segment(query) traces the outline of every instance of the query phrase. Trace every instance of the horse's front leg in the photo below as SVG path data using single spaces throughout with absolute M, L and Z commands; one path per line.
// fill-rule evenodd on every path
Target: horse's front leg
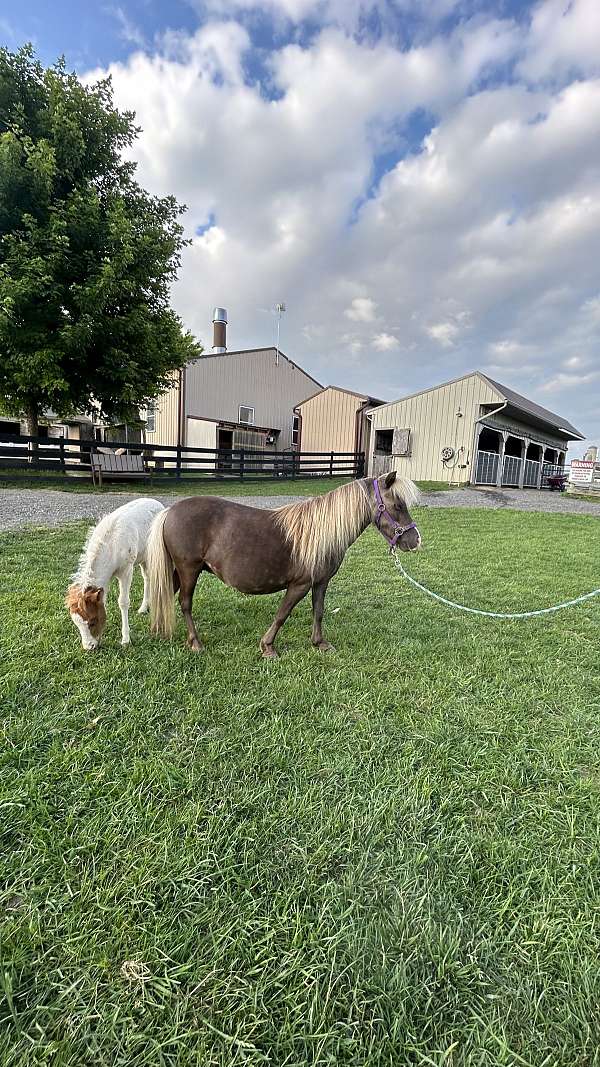
M 292 585 L 288 586 L 286 593 L 280 605 L 274 620 L 271 626 L 261 639 L 260 646 L 264 658 L 277 658 L 278 654 L 274 647 L 274 640 L 279 630 L 294 608 L 307 593 L 310 587 L 310 582 L 299 585 Z
M 140 563 L 140 568 L 143 580 L 143 595 L 142 602 L 138 610 L 138 614 L 146 614 L 149 610 L 149 590 L 146 566 L 144 563 Z
M 328 578 L 312 586 L 313 625 L 311 639 L 313 645 L 321 651 L 335 651 L 334 646 L 323 637 L 322 628 L 322 622 L 324 611 L 324 601 L 330 578 Z
M 133 564 L 117 575 L 119 586 L 119 590 L 118 603 L 121 614 L 122 628 L 122 635 L 121 644 L 126 647 L 130 642 L 130 635 L 128 614 L 130 599 L 130 591 L 133 575 Z

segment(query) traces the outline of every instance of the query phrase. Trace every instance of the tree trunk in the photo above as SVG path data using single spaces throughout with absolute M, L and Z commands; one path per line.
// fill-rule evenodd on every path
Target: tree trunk
M 39 433 L 39 412 L 38 407 L 35 401 L 31 400 L 27 406 L 25 414 L 26 418 L 27 434 L 32 437 L 37 437 Z M 38 441 L 30 443 L 30 462 L 36 463 L 38 456 Z
M 39 430 L 39 414 L 38 407 L 34 400 L 28 404 L 26 411 L 26 416 L 27 434 L 30 436 L 38 436 Z

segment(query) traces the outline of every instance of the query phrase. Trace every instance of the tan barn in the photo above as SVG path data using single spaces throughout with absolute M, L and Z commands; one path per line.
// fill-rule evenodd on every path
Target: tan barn
M 298 402 L 322 387 L 316 380 L 279 350 L 273 347 L 232 351 L 226 348 L 227 312 L 217 307 L 214 313 L 214 344 L 212 350 L 187 365 L 182 372 L 173 376 L 173 388 L 161 395 L 155 404 L 146 409 L 146 439 L 149 444 L 176 446 L 213 450 L 243 449 L 265 451 L 291 451 L 297 447 L 297 429 L 293 410 Z
M 295 410 L 299 417 L 298 429 L 301 452 L 339 452 L 344 453 L 369 452 L 370 421 L 365 417 L 367 411 L 383 403 L 381 400 L 359 393 L 333 386 L 328 386 L 304 400 L 296 406 Z
M 583 440 L 584 436 L 566 419 L 544 408 L 511 389 L 477 371 L 369 411 L 372 429 L 368 471 L 373 476 L 394 468 L 415 480 L 518 487 L 541 487 L 545 473 L 564 466 L 569 440 Z

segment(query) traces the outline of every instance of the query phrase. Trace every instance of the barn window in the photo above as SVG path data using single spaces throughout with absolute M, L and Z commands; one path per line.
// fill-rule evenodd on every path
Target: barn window
M 156 431 L 156 409 L 157 407 L 155 402 L 151 402 L 147 404 L 146 413 L 146 432 L 153 433 Z
M 300 415 L 293 415 L 292 424 L 292 433 L 291 437 L 292 441 L 292 446 L 297 448 L 299 444 L 300 434 Z
M 382 454 L 392 454 L 393 438 L 394 433 L 393 429 L 386 429 L 384 430 L 376 430 L 375 439 L 375 452 Z
M 238 420 L 240 424 L 247 425 L 254 425 L 254 407 L 241 405 L 239 407 L 239 416 Z

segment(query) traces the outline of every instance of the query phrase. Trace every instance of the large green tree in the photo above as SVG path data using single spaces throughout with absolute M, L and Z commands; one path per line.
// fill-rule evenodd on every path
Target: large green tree
M 139 133 L 132 114 L 115 109 L 110 79 L 86 86 L 61 63 L 45 70 L 29 45 L 15 53 L 0 48 L 0 402 L 6 414 L 26 415 L 29 434 L 37 433 L 39 416 L 49 408 L 65 418 L 81 410 L 110 419 L 129 419 L 169 384 L 169 375 L 201 350 L 169 305 L 169 289 L 178 269 L 184 240 L 179 218 L 184 210 L 173 197 L 152 197 L 135 182 L 135 165 L 124 157 Z

